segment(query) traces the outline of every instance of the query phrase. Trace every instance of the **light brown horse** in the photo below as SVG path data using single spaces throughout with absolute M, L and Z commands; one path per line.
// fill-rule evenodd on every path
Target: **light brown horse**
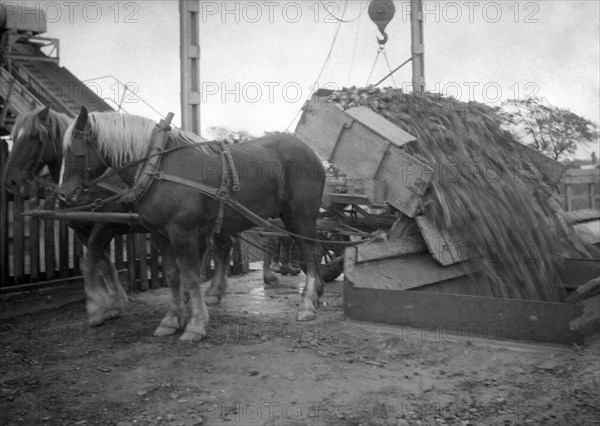
M 35 111 L 23 113 L 18 116 L 11 133 L 13 144 L 5 172 L 5 183 L 8 191 L 23 198 L 36 193 L 42 167 L 47 166 L 50 172 L 51 182 L 41 182 L 45 185 L 57 186 L 63 155 L 63 138 L 68 127 L 73 121 L 67 115 L 53 111 L 49 106 Z M 87 298 L 86 306 L 89 323 L 94 326 L 100 325 L 106 320 L 120 316 L 127 303 L 127 296 L 120 282 L 114 265 L 110 260 L 110 241 L 115 237 L 131 230 L 128 225 L 74 222 L 69 224 L 75 231 L 82 242 L 86 247 L 82 267 Z M 114 203 L 110 208 L 117 209 L 120 207 Z
M 220 214 L 219 202 L 189 185 L 172 180 L 185 179 L 219 189 L 224 172 L 221 153 L 209 146 L 194 145 L 164 153 L 160 171 L 172 178 L 157 177 L 143 196 L 129 208 L 138 213 L 144 226 L 151 231 L 163 254 L 164 265 L 172 292 L 172 305 L 154 335 L 172 334 L 186 325 L 181 340 L 198 340 L 205 336 L 208 313 L 200 288 L 199 260 Z M 276 134 L 228 147 L 240 179 L 240 190 L 231 194 L 231 198 L 262 218 L 281 218 L 287 230 L 295 234 L 306 263 L 306 280 L 297 316 L 300 321 L 314 319 L 323 285 L 319 272 L 320 248 L 316 240 L 316 225 L 325 178 L 323 167 L 318 157 L 307 145 L 291 135 Z M 74 125 L 69 128 L 64 140 L 65 152 L 63 175 L 59 189 L 64 199 L 76 205 L 90 201 L 90 182 L 99 177 L 110 167 L 117 170 L 127 184 L 133 186 L 138 167 L 126 167 L 148 155 L 155 125 L 152 121 L 136 116 L 111 113 L 89 113 L 83 108 Z M 214 237 L 217 275 L 222 275 L 229 252 L 230 236 L 254 226 L 252 221 L 228 206 L 224 208 L 221 230 Z M 198 140 L 196 135 L 171 129 L 165 151 L 180 146 L 190 140 Z M 206 294 L 210 303 L 218 303 L 225 293 L 225 279 L 214 281 Z M 190 293 L 191 316 L 188 322 L 182 296 L 182 288 Z

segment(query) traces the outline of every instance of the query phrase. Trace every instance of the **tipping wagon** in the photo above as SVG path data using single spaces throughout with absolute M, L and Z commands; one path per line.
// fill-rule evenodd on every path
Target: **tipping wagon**
M 324 161 L 343 173 L 343 179 L 329 178 L 323 198 L 324 217 L 319 221 L 320 230 L 328 230 L 329 235 L 346 235 L 383 230 L 385 236 L 345 248 L 344 263 L 344 308 L 347 315 L 354 319 L 415 326 L 440 330 L 449 327 L 455 332 L 511 339 L 566 343 L 582 341 L 584 335 L 600 327 L 598 284 L 593 282 L 600 276 L 600 261 L 566 259 L 557 279 L 568 284 L 568 291 L 574 291 L 565 303 L 480 296 L 473 283 L 474 268 L 464 267 L 470 257 L 454 243 L 458 238 L 435 224 L 422 210 L 424 197 L 434 175 L 432 168 L 406 151 L 403 147 L 417 138 L 366 107 L 360 106 L 341 111 L 334 103 L 307 101 L 295 133 L 318 153 Z M 547 182 L 557 183 L 565 167 L 530 148 L 520 145 L 514 148 L 524 154 L 537 168 Z M 598 237 L 592 237 L 589 243 L 598 243 Z

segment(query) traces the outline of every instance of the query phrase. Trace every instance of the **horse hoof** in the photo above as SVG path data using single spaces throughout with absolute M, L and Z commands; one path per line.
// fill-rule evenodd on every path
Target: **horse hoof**
M 301 269 L 290 265 L 282 265 L 281 268 L 280 273 L 283 275 L 290 275 L 294 276 L 298 275 L 301 271 Z
M 184 341 L 189 341 L 191 342 L 196 341 L 200 341 L 206 336 L 206 332 L 199 333 L 192 331 L 188 331 L 186 330 L 182 335 L 179 340 Z
M 217 305 L 220 304 L 221 298 L 222 297 L 210 295 L 206 295 L 205 297 L 205 301 L 206 305 L 211 306 Z
M 277 276 L 271 271 L 265 271 L 263 275 L 263 280 L 265 284 L 273 286 L 279 284 L 279 280 Z
M 121 310 L 119 309 L 111 309 L 107 311 L 106 311 L 103 316 L 103 321 L 105 321 L 117 318 L 121 316 Z
M 154 335 L 155 337 L 159 337 L 171 335 L 175 333 L 176 333 L 177 329 L 176 328 L 163 326 L 161 325 L 155 330 Z
M 104 319 L 89 319 L 88 322 L 89 326 L 92 327 L 98 327 L 103 325 L 104 323 Z
M 316 317 L 316 313 L 312 311 L 308 310 L 302 310 L 297 313 L 297 321 L 310 321 L 315 319 Z

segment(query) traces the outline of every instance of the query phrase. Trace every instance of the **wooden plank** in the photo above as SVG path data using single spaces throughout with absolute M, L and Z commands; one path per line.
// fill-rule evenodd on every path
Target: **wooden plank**
M 333 193 L 325 193 L 323 196 L 324 205 L 330 205 L 331 203 L 344 204 L 348 204 L 367 205 L 371 204 L 369 199 L 365 196 Z
M 46 219 L 48 220 L 44 220 L 44 252 L 45 274 L 45 279 L 49 280 L 54 278 L 56 274 L 55 249 L 55 221 L 51 219 Z
M 354 287 L 349 280 L 345 279 L 344 288 L 344 312 L 350 319 L 390 324 L 408 326 L 407 333 L 452 341 L 460 339 L 470 340 L 475 336 L 481 336 L 488 339 L 505 339 L 517 341 L 535 341 L 566 344 L 583 343 L 584 339 L 581 333 L 570 330 L 570 322 L 581 315 L 582 307 L 572 304 L 509 299 L 418 291 L 402 291 Z
M 564 174 L 560 180 L 560 183 L 567 185 L 568 184 L 574 185 L 585 184 L 597 184 L 600 180 L 600 169 L 567 169 Z
M 413 241 L 385 241 L 381 242 L 368 242 L 362 243 L 356 246 L 347 247 L 346 250 L 350 249 L 349 256 L 354 251 L 357 262 L 367 262 L 375 260 L 392 259 L 398 259 L 400 262 L 406 255 L 423 252 L 426 248 L 424 245 Z
M 24 241 L 24 217 L 22 214 L 24 210 L 24 201 L 21 197 L 15 196 L 13 203 L 13 220 L 12 224 L 13 228 L 13 255 L 14 275 L 16 283 L 25 283 L 24 274 L 25 246 Z
M 159 254 L 157 246 L 154 241 L 150 239 L 151 248 L 150 249 L 150 269 L 151 273 L 150 288 L 154 289 L 158 288 L 162 285 L 161 282 L 159 262 Z
M 344 274 L 355 287 L 376 289 L 405 290 L 433 284 L 467 275 L 469 271 L 466 265 L 457 264 L 449 266 L 439 266 L 427 252 L 414 253 L 415 247 L 406 247 L 406 254 L 400 254 L 394 257 L 382 247 L 377 254 L 373 252 L 376 246 L 364 249 L 360 246 L 346 248 L 344 260 Z M 396 250 L 405 248 L 397 244 L 391 249 Z
M 575 303 L 580 301 L 586 298 L 594 296 L 600 292 L 600 276 L 597 276 L 584 284 L 575 289 L 565 300 L 565 303 Z
M 405 144 L 417 140 L 417 138 L 384 118 L 370 109 L 364 106 L 360 106 L 345 110 L 346 113 L 370 129 L 384 139 L 392 142 L 395 146 L 400 147 Z
M 59 225 L 59 271 L 60 277 L 69 277 L 69 248 L 68 227 L 66 222 L 60 220 Z
M 29 243 L 30 265 L 30 276 L 32 282 L 36 282 L 40 280 L 40 234 L 39 230 L 40 226 L 40 222 L 39 219 L 31 217 L 29 220 Z
M 565 204 L 567 212 L 572 210 L 572 189 L 571 184 L 567 183 L 565 187 Z
M 136 268 L 136 252 L 135 247 L 136 247 L 134 234 L 126 234 L 126 249 L 128 277 L 129 284 L 129 288 L 139 290 L 137 279 Z
M 543 176 L 548 183 L 557 184 L 561 179 L 565 171 L 566 167 L 562 164 L 541 153 L 518 142 L 514 142 L 513 145 L 517 151 L 524 155 L 533 163 Z
M 386 201 L 410 217 L 414 217 L 420 209 L 421 200 L 433 176 L 433 170 L 422 162 L 382 137 L 331 104 L 308 101 L 304 107 L 304 112 L 296 129 L 296 134 L 309 145 L 323 158 L 335 164 L 350 178 L 375 179 L 385 181 Z
M 570 289 L 576 289 L 582 285 L 595 278 L 600 276 L 600 260 L 584 259 L 564 259 L 560 268 L 558 268 L 558 277 L 562 282 L 565 288 Z
M 9 278 L 9 238 L 8 234 L 9 230 L 8 211 L 9 205 L 8 198 L 8 194 L 6 190 L 4 171 L 5 165 L 8 158 L 8 143 L 4 140 L 0 140 L 0 282 L 4 285 L 8 284 Z
M 366 197 L 369 204 L 376 205 L 381 205 L 385 203 L 385 181 L 359 178 L 357 179 L 347 179 L 347 194 L 351 196 L 359 196 Z
M 73 244 L 73 253 L 74 275 L 81 275 L 81 258 L 83 254 L 83 245 L 80 239 L 76 233 L 74 233 Z
M 332 104 L 320 102 L 312 102 L 308 101 L 303 107 L 303 113 L 297 126 L 295 131 L 297 136 L 310 146 L 319 156 L 325 160 L 329 160 L 335 147 L 335 143 L 343 128 L 351 125 L 354 120 L 350 117 L 346 115 Z
M 600 219 L 592 221 L 577 223 L 573 225 L 574 229 L 583 242 L 587 244 L 595 244 L 600 243 Z
M 589 209 L 584 209 L 567 212 L 564 212 L 563 214 L 565 218 L 569 223 L 573 224 L 581 222 L 593 220 L 600 219 L 600 210 L 591 208 Z
M 471 256 L 469 247 L 460 245 L 455 241 L 459 241 L 458 236 L 450 234 L 447 230 L 438 228 L 430 217 L 426 215 L 420 215 L 415 218 L 420 231 L 427 245 L 429 252 L 436 261 L 442 265 L 449 265 L 468 260 Z
M 570 329 L 581 334 L 586 335 L 591 334 L 600 330 L 600 295 L 595 295 L 595 296 L 581 301 L 579 304 L 583 310 L 583 314 L 570 322 Z
M 139 262 L 138 260 L 139 268 L 139 284 L 140 290 L 144 291 L 148 290 L 147 261 L 147 234 L 136 234 L 136 250 L 138 254 Z

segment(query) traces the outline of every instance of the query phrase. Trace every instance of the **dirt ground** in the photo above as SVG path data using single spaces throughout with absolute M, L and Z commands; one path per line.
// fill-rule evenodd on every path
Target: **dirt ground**
M 211 316 L 207 339 L 199 344 L 179 343 L 177 335 L 157 339 L 151 335 L 167 309 L 168 289 L 162 289 L 131 295 L 129 309 L 122 317 L 93 330 L 86 325 L 83 302 L 1 321 L 0 328 L 0 425 L 281 425 L 455 425 L 495 425 L 534 424 L 587 425 L 600 423 L 600 339 L 594 335 L 585 346 L 558 346 L 451 336 L 419 329 L 356 322 L 345 318 L 342 309 L 342 281 L 329 284 L 315 323 L 295 323 L 294 316 L 303 277 L 282 277 L 279 287 L 264 289 L 260 270 L 230 279 L 229 293 L 220 306 L 209 308 Z

